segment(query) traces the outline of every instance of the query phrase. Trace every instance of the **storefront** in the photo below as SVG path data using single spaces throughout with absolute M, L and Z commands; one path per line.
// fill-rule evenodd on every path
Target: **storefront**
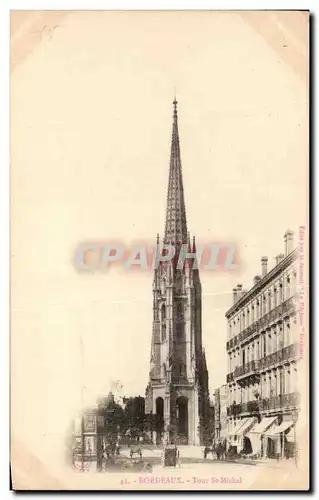
M 251 444 L 249 438 L 246 438 L 246 434 L 248 434 L 251 429 L 257 422 L 256 417 L 249 417 L 241 420 L 231 432 L 228 438 L 228 447 L 236 447 L 237 453 L 246 452 L 247 454 L 251 452 Z
M 265 456 L 266 452 L 263 446 L 263 436 L 266 431 L 274 424 L 277 419 L 277 416 L 273 417 L 265 417 L 251 429 L 247 436 L 250 440 L 253 454 L 261 457 Z
M 274 425 L 269 428 L 265 433 L 263 437 L 263 445 L 266 452 L 266 456 L 269 458 L 289 458 L 291 451 L 291 447 L 287 438 L 291 431 L 294 426 L 292 419 L 287 421 L 283 421 L 280 425 Z

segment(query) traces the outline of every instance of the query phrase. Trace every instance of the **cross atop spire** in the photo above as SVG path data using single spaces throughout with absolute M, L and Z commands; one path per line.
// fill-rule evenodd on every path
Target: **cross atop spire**
M 169 178 L 167 197 L 166 217 L 164 243 L 178 244 L 187 243 L 187 226 L 182 174 L 178 127 L 177 102 L 176 98 L 174 95 L 173 108 L 173 123 L 171 147 Z

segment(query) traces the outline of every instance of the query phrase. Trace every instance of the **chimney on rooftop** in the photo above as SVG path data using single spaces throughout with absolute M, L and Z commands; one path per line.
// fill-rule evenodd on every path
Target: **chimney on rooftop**
M 262 277 L 264 277 L 267 273 L 267 267 L 268 261 L 268 257 L 264 256 L 262 257 L 261 258 L 261 265 Z
M 260 275 L 255 275 L 257 276 L 254 276 L 253 280 L 253 284 L 254 286 L 259 282 L 261 278 Z
M 241 284 L 237 284 L 237 296 L 238 300 L 242 297 L 243 293 L 242 291 L 243 285 Z
M 233 288 L 233 304 L 235 304 L 237 300 L 238 291 L 237 288 Z
M 285 254 L 280 253 L 282 254 L 278 254 L 276 257 L 276 266 L 283 260 L 285 256 L 283 255 Z
M 290 254 L 293 250 L 294 241 L 293 240 L 294 233 L 290 230 L 287 230 L 284 236 L 285 248 L 285 254 L 286 256 Z

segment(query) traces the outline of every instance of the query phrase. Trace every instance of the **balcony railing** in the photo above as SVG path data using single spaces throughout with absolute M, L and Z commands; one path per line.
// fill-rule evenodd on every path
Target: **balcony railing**
M 245 413 L 254 413 L 259 412 L 259 406 L 258 401 L 251 401 L 243 403 L 242 404 L 242 412 Z
M 235 368 L 234 372 L 234 377 L 237 378 L 243 375 L 259 372 L 260 365 L 260 361 L 251 361 L 243 365 Z
M 244 365 L 235 368 L 235 370 L 231 373 L 227 374 L 227 384 L 235 380 L 233 379 L 261 371 L 264 369 L 283 362 L 298 358 L 299 354 L 299 343 L 294 343 L 274 353 L 270 354 L 259 360 L 250 361 Z
M 296 406 L 300 404 L 300 394 L 296 392 L 293 393 L 280 395 L 279 395 L 261 400 L 260 403 L 260 410 L 270 410 L 274 409 L 287 407 Z
M 241 414 L 242 412 L 242 404 L 240 403 L 238 404 L 232 404 L 231 406 L 227 407 L 227 415 L 230 416 L 236 416 Z
M 242 403 L 236 404 L 234 404 L 227 408 L 227 415 L 230 416 L 237 416 L 243 413 L 248 413 L 252 414 L 257 413 L 259 412 L 259 408 L 258 401 L 251 401 L 249 402 Z
M 261 411 L 274 410 L 284 408 L 294 407 L 300 405 L 300 394 L 296 392 L 292 393 L 279 395 L 273 397 L 260 400 L 256 400 L 243 403 L 235 404 L 227 407 L 227 416 L 237 416 L 243 413 L 255 414 Z
M 294 302 L 293 298 L 289 298 L 281 304 L 276 307 L 272 310 L 265 314 L 258 320 L 253 323 L 253 324 L 246 328 L 235 337 L 229 340 L 226 344 L 227 351 L 252 335 L 257 331 L 263 328 L 273 321 L 277 321 L 281 317 L 288 313 L 294 309 Z
M 265 357 L 260 360 L 260 368 L 262 369 L 267 368 L 273 365 L 298 357 L 299 353 L 299 343 L 295 343 L 287 346 L 280 350 Z

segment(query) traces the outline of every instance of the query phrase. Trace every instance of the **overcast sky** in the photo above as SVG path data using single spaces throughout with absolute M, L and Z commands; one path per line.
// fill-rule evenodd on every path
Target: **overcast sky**
M 148 380 L 152 316 L 152 272 L 129 273 L 117 268 L 106 274 L 86 275 L 77 273 L 72 264 L 75 248 L 83 240 L 112 240 L 129 244 L 137 240 L 155 241 L 158 231 L 163 236 L 172 121 L 172 103 L 175 87 L 178 101 L 180 138 L 188 227 L 198 240 L 236 242 L 240 248 L 241 266 L 238 272 L 202 272 L 203 304 L 203 342 L 206 349 L 211 391 L 225 382 L 227 368 L 225 351 L 226 333 L 225 311 L 231 305 L 232 289 L 238 282 L 249 289 L 254 275 L 260 272 L 260 256 L 268 255 L 270 268 L 277 254 L 284 251 L 283 235 L 287 228 L 295 230 L 305 222 L 307 175 L 308 119 L 306 18 L 300 13 L 265 13 L 254 16 L 247 13 L 115 13 L 79 12 L 70 14 L 30 13 L 13 18 L 12 32 L 13 54 L 11 87 L 12 153 L 12 372 L 15 385 L 12 402 L 15 409 L 28 397 L 40 404 L 30 406 L 17 424 L 16 433 L 56 432 L 64 427 L 82 402 L 93 402 L 97 396 L 108 392 L 112 380 L 120 379 L 128 395 L 143 395 Z

